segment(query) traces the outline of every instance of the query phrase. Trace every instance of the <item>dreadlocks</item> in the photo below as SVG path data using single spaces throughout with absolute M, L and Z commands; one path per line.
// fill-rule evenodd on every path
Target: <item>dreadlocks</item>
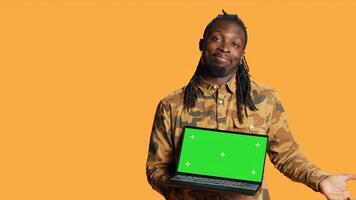
M 243 122 L 243 111 L 245 115 L 248 118 L 247 110 L 247 106 L 251 110 L 257 110 L 257 109 L 251 98 L 251 85 L 249 72 L 249 68 L 246 61 L 246 58 L 243 56 L 238 66 L 236 77 L 237 89 L 236 87 L 237 109 L 237 114 L 239 123 L 242 124 Z M 195 102 L 197 98 L 198 89 L 197 88 L 197 84 L 198 76 L 201 71 L 200 67 L 201 65 L 201 60 L 200 60 L 197 68 L 193 76 L 185 89 L 184 94 L 184 106 L 189 109 L 195 106 Z M 247 33 L 246 28 L 244 24 L 240 18 L 236 15 L 228 14 L 222 9 L 223 14 L 220 14 L 209 23 L 204 30 L 203 39 L 208 38 L 211 29 L 215 24 L 221 20 L 229 20 L 235 23 L 243 30 L 245 37 L 245 44 L 243 49 L 245 49 L 247 42 Z

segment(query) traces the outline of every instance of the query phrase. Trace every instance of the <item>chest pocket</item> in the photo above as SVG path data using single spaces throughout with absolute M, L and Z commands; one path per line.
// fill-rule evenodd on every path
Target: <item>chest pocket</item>
M 244 117 L 243 122 L 243 124 L 240 124 L 237 117 L 237 114 L 233 116 L 233 131 L 248 133 L 259 134 L 266 135 L 267 129 L 266 121 L 265 118 L 255 114 L 249 115 L 249 117 Z

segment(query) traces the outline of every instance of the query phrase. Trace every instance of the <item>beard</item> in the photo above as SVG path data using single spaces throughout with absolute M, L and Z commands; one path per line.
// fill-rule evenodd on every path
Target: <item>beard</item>
M 205 72 L 211 76 L 221 78 L 221 77 L 225 77 L 227 74 L 226 68 L 224 67 L 213 64 L 207 64 L 203 67 L 205 70 Z
M 200 60 L 199 59 L 199 64 L 200 72 L 201 72 L 209 76 L 219 78 L 225 77 L 232 73 L 232 71 L 234 71 L 237 66 L 235 67 L 231 66 L 232 62 L 228 65 L 221 63 L 216 62 L 208 52 L 203 52 L 203 53 Z

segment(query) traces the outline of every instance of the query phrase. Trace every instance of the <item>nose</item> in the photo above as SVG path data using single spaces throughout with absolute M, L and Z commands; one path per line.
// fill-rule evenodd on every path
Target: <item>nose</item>
M 229 53 L 230 52 L 227 44 L 225 43 L 227 42 L 221 42 L 217 49 L 222 52 L 227 53 Z

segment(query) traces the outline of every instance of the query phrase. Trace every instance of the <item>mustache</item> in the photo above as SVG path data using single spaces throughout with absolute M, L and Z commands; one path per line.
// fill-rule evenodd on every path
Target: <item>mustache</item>
M 217 57 L 225 59 L 230 61 L 231 60 L 230 56 L 228 56 L 225 54 L 218 52 L 214 53 L 210 56 L 215 57 Z

